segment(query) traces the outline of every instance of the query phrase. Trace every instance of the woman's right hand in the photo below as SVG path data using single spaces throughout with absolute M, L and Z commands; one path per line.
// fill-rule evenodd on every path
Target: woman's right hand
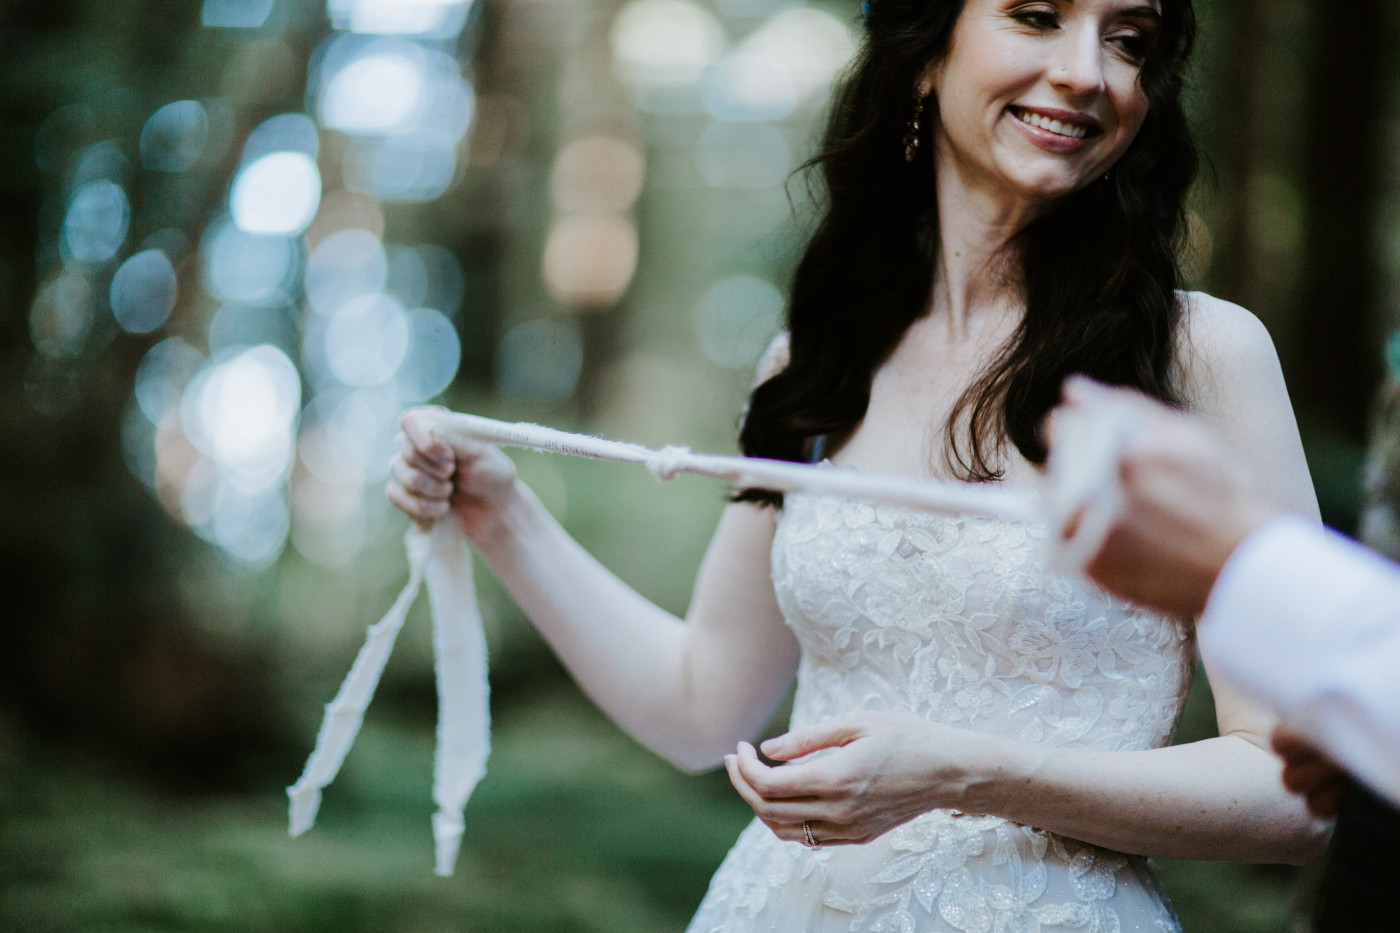
M 399 450 L 392 462 L 387 496 L 394 505 L 416 521 L 426 525 L 454 513 L 468 536 L 473 538 L 483 533 L 514 495 L 516 475 L 513 462 L 495 446 L 487 444 L 450 445 L 436 438 L 429 429 L 432 413 L 443 409 L 429 407 L 410 409 L 400 419 Z

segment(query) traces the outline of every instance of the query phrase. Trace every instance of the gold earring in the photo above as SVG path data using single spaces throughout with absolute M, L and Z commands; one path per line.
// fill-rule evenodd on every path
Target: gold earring
M 906 133 L 903 140 L 905 163 L 913 163 L 920 144 L 920 121 L 925 103 L 925 97 L 916 89 L 914 93 L 914 99 L 913 112 L 906 125 Z

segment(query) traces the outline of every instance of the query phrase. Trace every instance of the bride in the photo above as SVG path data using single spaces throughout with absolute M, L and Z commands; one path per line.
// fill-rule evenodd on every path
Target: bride
M 1281 786 L 1266 714 L 1215 683 L 1219 738 L 1169 746 L 1195 662 L 1190 621 L 1155 616 L 1045 568 L 1038 546 L 1049 530 L 984 519 L 938 517 L 814 496 L 745 492 L 723 512 L 683 622 L 646 601 L 592 559 L 556 524 L 495 448 L 446 447 L 428 436 L 422 415 L 408 412 L 388 496 L 414 518 L 454 517 L 589 695 L 632 735 L 687 770 L 723 765 L 757 816 L 720 868 L 692 925 L 692 931 L 1178 930 L 1146 857 L 1303 863 L 1319 851 L 1326 833 Z M 825 185 L 824 212 L 794 278 L 788 328 L 763 363 L 739 439 L 744 453 L 868 471 L 1033 485 L 1046 459 L 1039 429 L 1067 374 L 1082 373 L 1197 410 L 1252 465 L 1259 487 L 1285 508 L 1316 516 L 1316 505 L 1276 357 L 1262 325 L 1238 306 L 1182 291 L 1174 251 L 1197 158 L 1180 104 L 1181 75 L 1195 29 L 1190 0 L 870 0 L 865 43 L 835 102 L 818 167 Z M 769 764 L 749 744 L 797 679 L 791 731 L 763 745 Z

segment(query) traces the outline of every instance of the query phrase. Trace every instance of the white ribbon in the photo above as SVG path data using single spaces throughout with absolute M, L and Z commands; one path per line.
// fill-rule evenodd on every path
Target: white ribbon
M 1057 426 L 1056 452 L 1048 466 L 1045 495 L 1035 490 L 867 473 L 776 460 L 695 454 L 685 448 L 669 446 L 659 450 L 522 423 L 511 424 L 441 410 L 432 414 L 428 430 L 449 444 L 487 443 L 641 464 L 664 482 L 685 471 L 716 477 L 742 487 L 828 495 L 951 514 L 971 514 L 1028 523 L 1049 521 L 1056 532 L 1079 518 L 1073 535 L 1051 534 L 1051 559 L 1059 569 L 1070 571 L 1082 568 L 1097 552 L 1118 510 L 1117 461 L 1128 434 L 1121 420 L 1073 417 Z M 438 809 L 433 818 L 437 875 L 451 876 L 464 830 L 463 809 L 484 771 L 489 749 L 489 716 L 486 645 L 474 590 L 470 549 L 456 522 L 447 520 L 426 531 L 414 526 L 405 537 L 410 579 L 382 620 L 368 628 L 366 639 L 336 697 L 328 704 L 314 749 L 299 780 L 288 788 L 290 836 L 297 837 L 313 826 L 324 789 L 336 776 L 353 742 L 397 636 L 422 584 L 426 581 L 433 617 L 439 711 L 433 796 Z

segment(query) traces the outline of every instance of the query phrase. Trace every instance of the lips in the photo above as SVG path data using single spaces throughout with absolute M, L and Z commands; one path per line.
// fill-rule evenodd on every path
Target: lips
M 1015 119 L 1028 126 L 1067 140 L 1083 140 L 1102 133 L 1102 129 L 1097 120 L 1087 115 L 1063 110 L 1035 109 L 1012 105 L 1007 109 Z

